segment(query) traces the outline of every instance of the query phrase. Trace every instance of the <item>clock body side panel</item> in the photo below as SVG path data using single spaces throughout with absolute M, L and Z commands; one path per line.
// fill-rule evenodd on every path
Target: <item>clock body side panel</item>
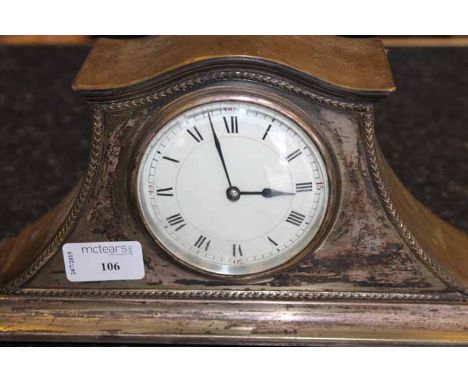
M 10 282 L 27 270 L 30 265 L 36 261 L 41 254 L 53 247 L 52 244 L 57 233 L 63 226 L 67 217 L 71 212 L 80 189 L 80 185 L 77 185 L 65 198 L 46 214 L 36 221 L 23 229 L 16 237 L 3 240 L 0 244 L 0 286 L 4 285 Z
M 404 221 L 407 228 L 402 233 L 408 241 L 413 242 L 416 251 L 424 253 L 432 267 L 454 276 L 459 285 L 460 290 L 468 291 L 468 235 L 452 226 L 435 215 L 418 201 L 401 183 L 383 156 L 379 148 L 377 146 L 377 158 L 380 164 L 382 178 L 387 187 L 387 191 L 395 207 L 392 216 L 398 226 L 399 221 Z

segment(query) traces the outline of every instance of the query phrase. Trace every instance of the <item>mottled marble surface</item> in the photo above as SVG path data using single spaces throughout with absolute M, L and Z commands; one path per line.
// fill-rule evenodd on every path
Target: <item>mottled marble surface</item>
M 0 46 L 0 239 L 15 235 L 18 231 L 54 206 L 79 179 L 86 167 L 90 136 L 90 119 L 87 106 L 69 87 L 88 51 L 88 47 L 28 47 Z M 390 50 L 389 57 L 398 91 L 376 106 L 376 123 L 377 135 L 387 159 L 405 185 L 425 204 L 439 215 L 461 229 L 468 231 L 468 70 L 468 48 L 395 48 Z
M 468 48 L 401 48 L 389 50 L 389 59 L 397 88 L 395 93 L 376 106 L 376 130 L 383 152 L 399 178 L 416 197 L 434 212 L 464 231 L 468 230 Z

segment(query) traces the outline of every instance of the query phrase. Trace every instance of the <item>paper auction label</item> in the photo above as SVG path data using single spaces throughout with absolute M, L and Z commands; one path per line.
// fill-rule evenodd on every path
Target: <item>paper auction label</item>
M 117 241 L 115 242 L 97 242 L 75 243 L 67 243 L 63 245 L 62 249 L 67 279 L 73 282 L 100 281 L 123 280 L 135 280 L 142 279 L 145 275 L 141 243 L 134 241 Z

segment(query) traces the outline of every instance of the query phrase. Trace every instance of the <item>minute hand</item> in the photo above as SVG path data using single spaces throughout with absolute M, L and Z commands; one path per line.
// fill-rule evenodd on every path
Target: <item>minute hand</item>
M 228 181 L 229 187 L 232 187 L 231 181 L 229 176 L 225 162 L 220 143 L 215 131 L 210 115 L 208 113 L 208 116 L 212 132 L 214 139 L 215 145 L 222 163 L 224 170 L 226 176 Z
M 269 188 L 265 188 L 261 191 L 240 191 L 240 195 L 260 195 L 266 198 L 277 197 L 275 196 L 291 195 L 295 195 L 295 193 L 280 191 L 281 190 L 276 190 Z

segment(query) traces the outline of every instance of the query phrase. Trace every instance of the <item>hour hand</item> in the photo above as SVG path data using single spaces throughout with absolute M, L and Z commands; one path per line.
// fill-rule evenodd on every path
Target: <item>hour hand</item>
M 275 196 L 291 195 L 295 195 L 295 193 L 282 191 L 269 188 L 265 188 L 261 191 L 239 191 L 240 195 L 260 195 L 266 198 L 277 197 Z
M 290 192 L 286 192 L 269 188 L 264 188 L 262 191 L 262 196 L 268 198 L 285 195 L 295 195 L 295 193 Z

